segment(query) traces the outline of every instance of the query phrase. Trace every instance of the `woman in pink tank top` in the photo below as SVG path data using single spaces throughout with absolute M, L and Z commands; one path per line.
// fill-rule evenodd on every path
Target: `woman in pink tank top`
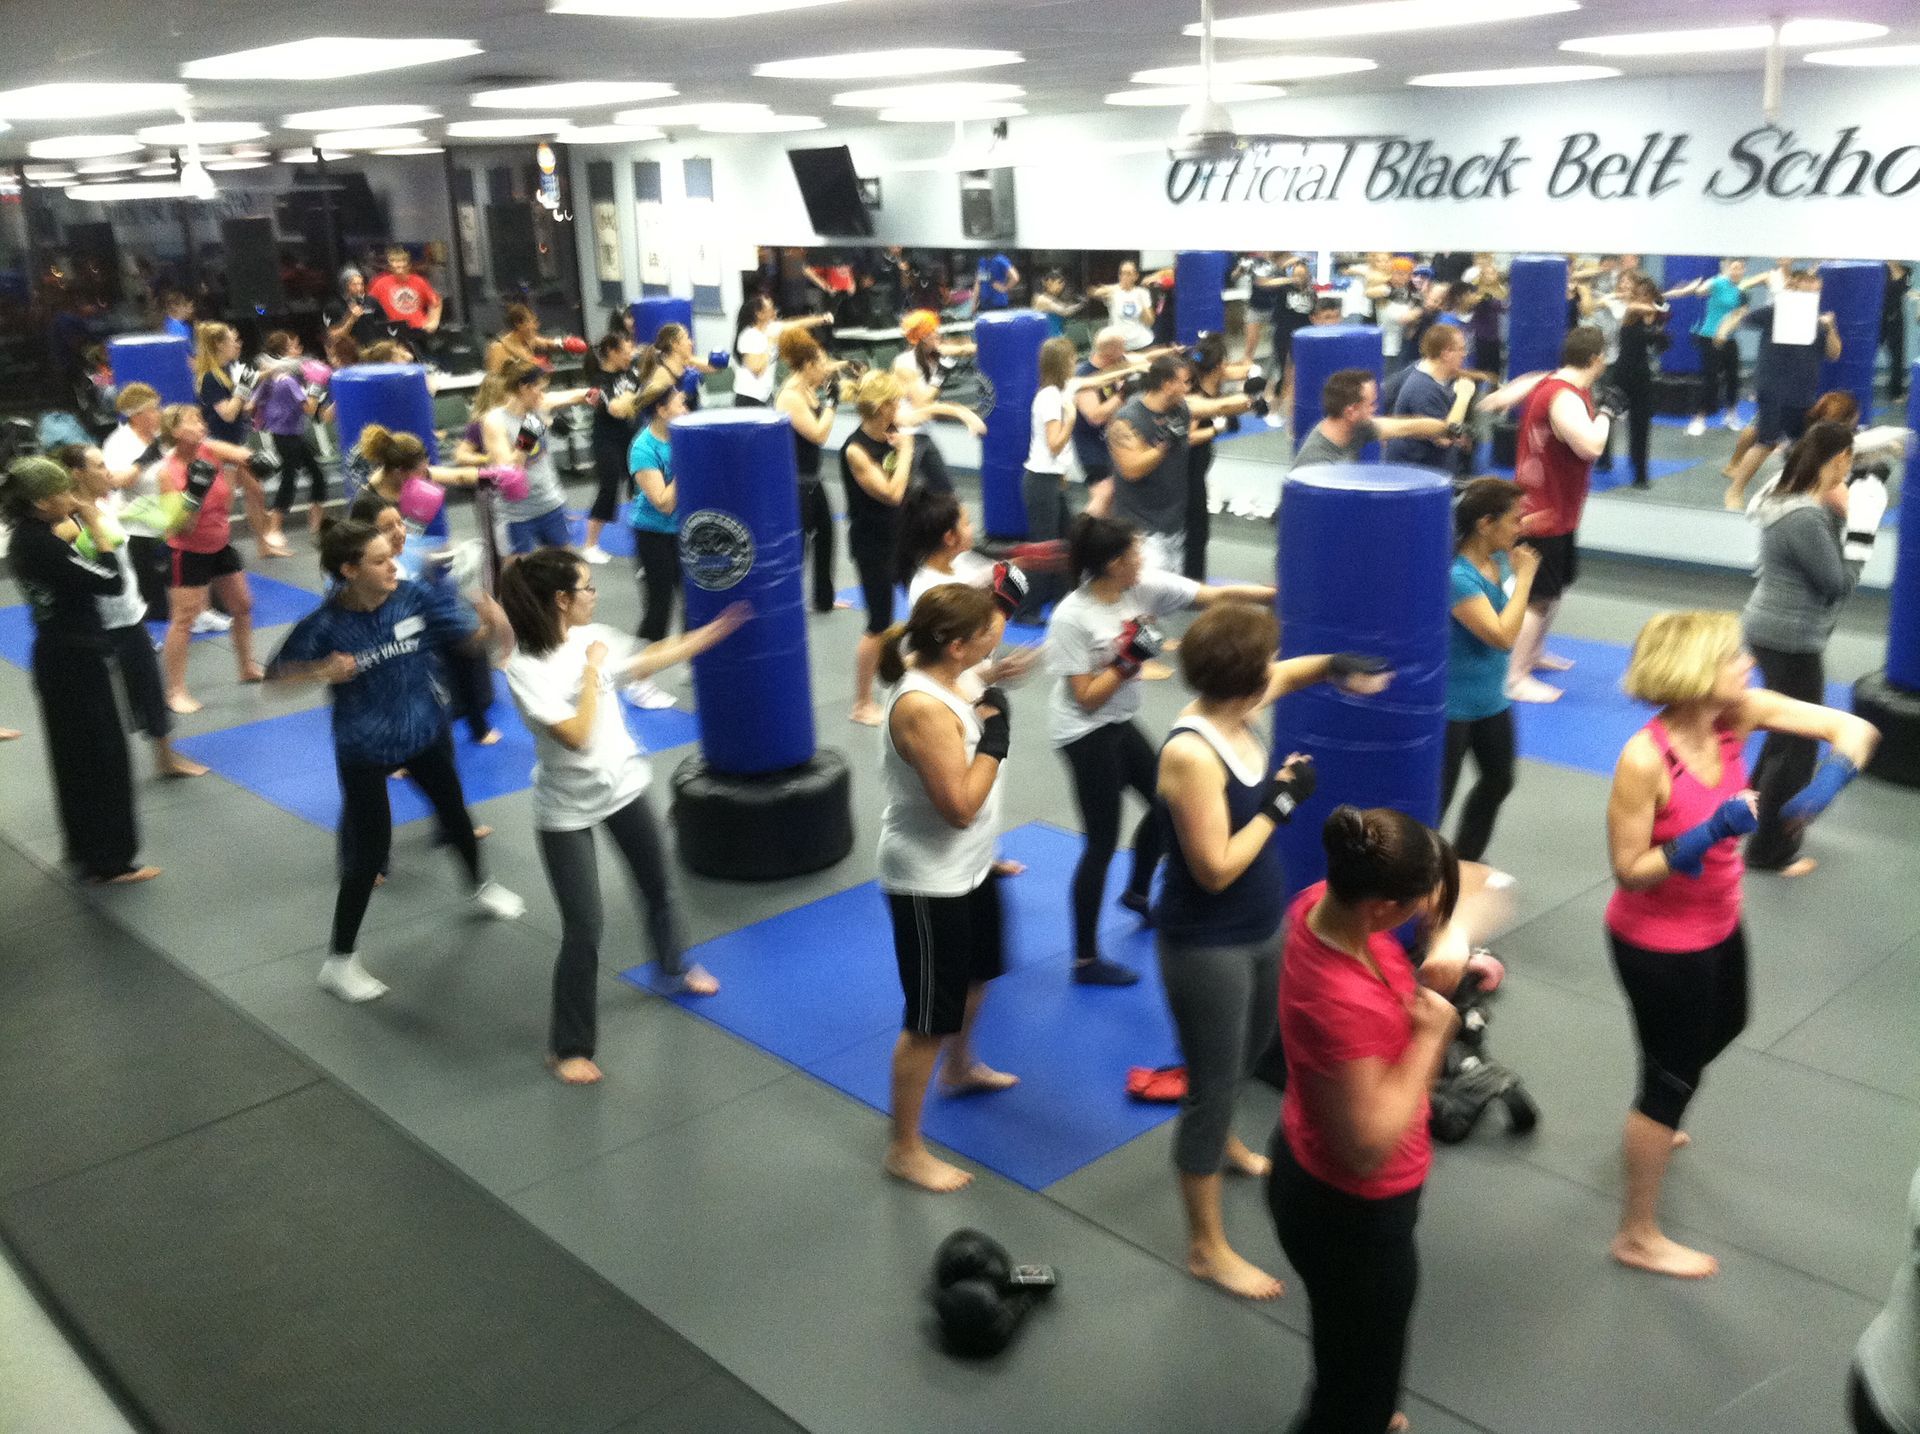
M 1671 1151 L 1685 1142 L 1680 1123 L 1707 1066 L 1744 1029 L 1748 1007 L 1747 951 L 1741 917 L 1743 863 L 1736 840 L 1758 824 L 1742 749 L 1755 730 L 1777 731 L 1830 742 L 1833 750 L 1790 821 L 1810 822 L 1870 757 L 1880 734 L 1861 718 L 1747 686 L 1754 664 L 1742 648 L 1738 617 L 1733 613 L 1694 612 L 1656 615 L 1639 633 L 1624 683 L 1629 695 L 1660 706 L 1657 715 L 1627 742 L 1616 769 L 1608 806 L 1608 841 L 1616 888 L 1605 913 L 1614 967 L 1629 1002 L 1640 1051 L 1640 1088 L 1624 1132 L 1626 1186 L 1622 1218 L 1611 1252 L 1623 1264 L 1684 1278 L 1706 1278 L 1718 1269 L 1715 1258 L 1665 1238 L 1656 1220 L 1660 1190 Z

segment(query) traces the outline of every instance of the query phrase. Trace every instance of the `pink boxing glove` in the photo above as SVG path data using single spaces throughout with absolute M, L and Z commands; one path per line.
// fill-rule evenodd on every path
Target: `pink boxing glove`
M 481 469 L 479 476 L 481 482 L 493 485 L 501 498 L 509 502 L 524 501 L 528 495 L 529 487 L 527 475 L 523 469 L 509 466 Z
M 445 491 L 430 480 L 414 477 L 404 481 L 398 500 L 397 506 L 403 518 L 410 524 L 425 528 L 440 514 L 445 502 Z
M 302 380 L 305 385 L 323 387 L 329 383 L 332 376 L 332 370 L 328 364 L 317 359 L 307 359 L 302 361 L 300 368 Z
M 585 340 L 577 336 L 567 336 L 562 339 L 561 344 L 562 351 L 570 355 L 579 355 L 587 352 L 589 346 Z
M 1466 967 L 1466 972 L 1478 976 L 1480 989 L 1490 993 L 1498 988 L 1504 978 L 1505 970 L 1504 963 L 1490 951 L 1480 947 L 1470 954 Z

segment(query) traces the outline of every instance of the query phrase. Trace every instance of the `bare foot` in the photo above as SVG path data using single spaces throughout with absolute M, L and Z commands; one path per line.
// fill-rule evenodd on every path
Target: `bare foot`
M 945 1094 L 956 1097 L 984 1093 L 992 1093 L 1008 1089 L 1019 1083 L 1019 1077 L 993 1069 L 976 1060 L 967 1071 L 957 1077 L 947 1072 L 941 1079 L 941 1088 Z
M 1550 703 L 1558 700 L 1563 694 L 1562 690 L 1529 676 L 1506 683 L 1505 692 L 1509 700 L 1531 703 Z
M 207 775 L 210 769 L 205 765 L 173 753 L 157 765 L 157 775 L 166 779 L 186 779 Z
M 952 1192 L 964 1188 L 973 1179 L 969 1172 L 937 1158 L 921 1146 L 912 1152 L 900 1152 L 890 1149 L 883 1163 L 885 1172 L 897 1179 L 934 1193 Z
M 1225 1153 L 1226 1166 L 1232 1173 L 1256 1178 L 1267 1176 L 1271 1170 L 1271 1162 L 1269 1158 L 1254 1152 L 1238 1142 L 1231 1143 Z
M 686 969 L 682 974 L 677 988 L 680 993 L 696 996 L 709 996 L 717 993 L 720 989 L 720 984 L 705 968 L 696 964 Z
M 239 681 L 244 684 L 257 684 L 265 681 L 265 671 L 257 664 L 250 664 L 240 670 Z
M 473 827 L 473 834 L 476 840 L 483 839 L 490 837 L 495 830 L 489 825 L 480 824 Z
M 401 780 L 406 778 L 408 774 L 406 768 L 401 767 L 389 774 L 391 780 Z
M 1575 665 L 1573 660 L 1543 651 L 1533 665 L 1534 671 L 1564 672 L 1572 670 Z
M 1670 1148 L 1674 1150 L 1678 1150 L 1689 1146 L 1692 1142 L 1690 1134 L 1677 1130 L 1673 1132 Z
M 1662 1234 L 1643 1237 L 1616 1236 L 1610 1248 L 1611 1255 L 1619 1262 L 1631 1267 L 1684 1279 L 1702 1279 L 1714 1275 L 1719 1269 L 1718 1261 L 1713 1256 L 1681 1245 Z
M 1026 869 L 1024 864 L 1014 860 L 1001 858 L 993 862 L 991 868 L 991 873 L 996 876 L 1003 877 L 1015 877 L 1024 873 Z
M 855 704 L 849 715 L 850 720 L 858 724 L 876 728 L 882 723 L 884 712 L 878 705 L 871 702 Z
M 6 728 L 0 728 L 0 741 L 10 741 L 19 739 L 22 735 L 21 730 Z
M 1723 498 L 1723 507 L 1728 510 L 1737 512 L 1742 510 L 1745 506 L 1743 496 L 1738 492 L 1729 487 Z
M 838 611 L 851 609 L 853 605 L 850 601 L 842 599 L 836 599 L 833 604 L 833 610 Z
M 572 1057 L 561 1060 L 549 1057 L 548 1066 L 559 1080 L 566 1084 L 579 1086 L 597 1083 L 603 1079 L 603 1073 L 593 1061 L 585 1057 Z
M 1809 874 L 1819 866 L 1817 859 L 1803 857 L 1796 860 L 1780 870 L 1777 874 L 1786 879 L 1795 879 Z
M 376 874 L 374 884 L 377 889 L 387 884 L 387 876 L 383 873 Z
M 1268 1301 L 1281 1297 L 1285 1291 L 1284 1283 L 1251 1263 L 1230 1248 L 1223 1245 L 1216 1250 L 1205 1252 L 1189 1250 L 1188 1270 L 1197 1278 L 1216 1284 L 1231 1294 L 1256 1301 Z
M 94 884 L 106 885 L 135 884 L 152 880 L 162 874 L 162 869 L 154 866 L 143 866 L 111 877 L 95 879 Z
M 176 715 L 191 715 L 203 709 L 203 704 L 184 692 L 169 695 L 165 698 L 168 709 Z
M 1388 1425 L 1388 1434 L 1409 1434 L 1412 1428 L 1411 1422 L 1405 1413 L 1396 1411 Z
M 497 729 L 490 729 L 485 735 L 477 739 L 475 745 L 484 747 L 494 745 L 502 740 L 502 733 Z

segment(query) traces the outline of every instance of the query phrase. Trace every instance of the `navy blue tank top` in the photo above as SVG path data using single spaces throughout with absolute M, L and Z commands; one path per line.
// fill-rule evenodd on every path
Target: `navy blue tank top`
M 1164 880 L 1153 911 L 1157 931 L 1172 943 L 1191 946 L 1226 946 L 1255 944 L 1271 938 L 1278 930 L 1284 914 L 1284 889 L 1279 844 L 1270 838 L 1246 870 L 1222 892 L 1207 892 L 1194 878 L 1163 802 L 1157 802 L 1159 819 L 1168 823 Z M 1254 783 L 1245 782 L 1236 769 L 1233 749 L 1205 718 L 1185 717 L 1176 722 L 1168 738 L 1189 730 L 1209 743 L 1225 770 L 1231 832 L 1238 832 L 1260 812 L 1265 772 Z

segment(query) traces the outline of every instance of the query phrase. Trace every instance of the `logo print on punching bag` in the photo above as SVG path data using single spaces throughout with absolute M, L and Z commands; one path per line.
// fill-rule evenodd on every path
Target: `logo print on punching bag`
M 724 591 L 738 584 L 753 568 L 756 544 L 746 524 L 731 515 L 715 510 L 700 510 L 689 516 L 682 527 L 679 542 L 682 565 L 688 577 L 704 591 Z

